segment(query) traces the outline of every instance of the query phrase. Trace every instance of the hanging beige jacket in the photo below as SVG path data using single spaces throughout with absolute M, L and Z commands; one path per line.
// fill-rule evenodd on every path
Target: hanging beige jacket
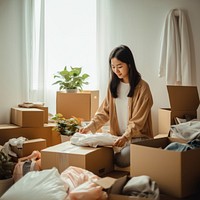
M 140 137 L 147 137 L 145 136 L 152 138 L 153 136 L 152 127 L 151 112 L 151 108 L 153 104 L 153 101 L 151 92 L 148 84 L 143 80 L 141 80 L 136 87 L 134 93 L 133 97 L 128 97 L 129 115 L 128 125 L 126 130 L 124 134 L 123 135 L 128 139 Z M 119 132 L 119 127 L 117 117 L 115 102 L 115 98 L 112 97 L 109 88 L 107 91 L 107 95 L 91 121 L 88 125 L 87 127 L 94 133 L 98 131 L 105 123 L 109 121 L 110 123 L 110 133 L 114 135 L 120 135 Z

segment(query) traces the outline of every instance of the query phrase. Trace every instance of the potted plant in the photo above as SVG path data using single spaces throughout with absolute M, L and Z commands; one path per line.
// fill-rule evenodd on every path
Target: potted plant
M 61 134 L 61 140 L 64 141 L 69 140 L 72 135 L 78 131 L 81 126 L 82 120 L 81 118 L 78 118 L 74 116 L 70 117 L 72 118 L 66 119 L 65 119 L 61 113 L 57 113 L 51 118 L 56 122 L 56 126 L 53 129 Z
M 66 66 L 65 66 L 63 70 L 57 72 L 54 76 L 55 79 L 59 79 L 57 81 L 53 83 L 53 85 L 58 84 L 59 86 L 59 90 L 63 90 L 64 88 L 68 93 L 70 89 L 71 90 L 82 90 L 82 88 L 84 84 L 86 85 L 90 84 L 85 80 L 89 77 L 89 75 L 85 73 L 81 75 L 82 69 L 81 67 L 70 67 L 70 70 L 68 70 Z
M 0 153 L 0 196 L 2 196 L 5 191 L 13 184 L 13 174 L 14 168 L 16 164 L 17 163 L 13 162 L 9 156 L 1 150 Z

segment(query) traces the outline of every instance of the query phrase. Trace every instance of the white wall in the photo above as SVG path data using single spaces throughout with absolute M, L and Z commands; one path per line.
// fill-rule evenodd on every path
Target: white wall
M 0 123 L 9 123 L 10 117 L 10 107 L 17 105 L 18 103 L 22 101 L 22 91 L 21 87 L 22 81 L 22 75 L 21 77 L 22 72 L 21 68 L 22 64 L 21 60 L 22 54 L 22 48 L 21 50 L 22 44 L 22 0 L 0 0 Z
M 133 51 L 138 69 L 141 73 L 143 77 L 150 85 L 154 99 L 153 113 L 154 133 L 157 134 L 157 112 L 159 107 L 168 107 L 169 105 L 168 97 L 164 78 L 158 78 L 158 69 L 160 46 L 160 40 L 161 32 L 166 15 L 171 8 L 180 8 L 186 11 L 189 17 L 191 26 L 194 52 L 193 53 L 195 60 L 194 64 L 195 70 L 195 78 L 197 82 L 198 89 L 200 94 L 200 80 L 198 76 L 200 75 L 200 28 L 199 24 L 200 14 L 200 0 L 115 0 L 111 0 L 116 3 L 114 4 L 116 12 L 112 21 L 113 23 L 121 21 L 120 26 L 116 25 L 113 31 L 114 42 L 113 47 L 120 44 L 127 44 Z M 22 82 L 22 73 L 21 69 L 22 61 L 22 13 L 22 0 L 0 0 L 0 95 L 0 123 L 9 123 L 10 107 L 22 102 L 23 100 L 23 92 L 21 88 Z
M 113 47 L 114 47 L 120 44 L 127 44 L 133 51 L 137 67 L 141 73 L 143 78 L 149 83 L 154 99 L 154 103 L 152 111 L 153 113 L 154 134 L 157 134 L 157 112 L 160 107 L 169 107 L 169 103 L 165 80 L 165 78 L 158 78 L 159 55 L 160 51 L 161 33 L 166 16 L 171 9 L 178 8 L 183 9 L 187 13 L 192 34 L 192 50 L 194 61 L 192 68 L 193 68 L 193 77 L 197 84 L 200 93 L 200 81 L 199 77 L 200 73 L 200 58 L 198 55 L 200 51 L 200 28 L 199 24 L 200 14 L 199 10 L 200 8 L 200 0 L 161 0 L 112 0 L 111 6 L 114 6 L 115 13 L 109 23 L 112 23 L 112 35 Z

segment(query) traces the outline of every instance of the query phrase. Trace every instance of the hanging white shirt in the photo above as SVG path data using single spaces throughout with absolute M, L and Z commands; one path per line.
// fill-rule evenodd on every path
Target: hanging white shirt
M 128 121 L 128 98 L 127 96 L 129 92 L 130 88 L 130 87 L 129 83 L 125 83 L 121 82 L 120 83 L 118 87 L 118 96 L 115 100 L 116 105 L 116 109 L 118 121 L 120 133 L 122 135 L 125 131 L 127 127 Z
M 186 17 L 183 11 L 179 9 L 173 9 L 168 13 L 163 29 L 161 45 L 161 49 L 159 69 L 159 77 L 166 76 L 166 83 L 169 85 L 173 85 L 177 84 L 182 85 L 192 85 L 191 59 L 190 43 L 189 32 L 189 27 L 187 23 Z

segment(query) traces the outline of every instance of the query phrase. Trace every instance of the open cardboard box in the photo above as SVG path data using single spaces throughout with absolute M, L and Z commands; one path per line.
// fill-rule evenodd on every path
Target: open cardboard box
M 95 183 L 97 184 L 104 188 L 105 190 L 108 194 L 108 200 L 154 200 L 151 198 L 140 198 L 132 196 L 129 196 L 121 194 L 123 188 L 129 179 L 129 176 L 126 175 L 119 178 L 105 177 L 100 179 Z
M 184 115 L 190 115 L 196 118 L 197 116 L 197 111 L 199 104 L 199 98 L 198 91 L 196 86 L 174 86 L 168 85 L 167 87 L 170 104 L 171 108 L 160 108 L 158 111 L 158 134 L 161 134 L 166 137 L 168 135 L 171 125 L 175 124 L 174 117 L 184 118 Z
M 168 150 L 163 149 L 168 145 L 173 142 L 178 142 L 185 143 L 186 141 L 180 139 L 164 137 L 165 138 L 152 139 L 131 144 L 130 161 L 131 168 L 130 169 L 130 175 L 132 176 L 147 175 L 157 182 L 161 193 L 174 197 L 181 198 L 189 196 L 196 193 L 200 190 L 200 148 L 181 152 Z
M 11 144 L 11 150 L 15 153 L 17 154 L 18 158 L 19 158 L 31 155 L 34 150 L 36 150 L 41 151 L 41 150 L 46 148 L 47 147 L 46 140 L 46 139 L 39 138 L 37 139 L 32 139 L 24 141 L 23 146 L 22 144 L 22 148 L 18 148 L 17 146 L 12 146 Z

